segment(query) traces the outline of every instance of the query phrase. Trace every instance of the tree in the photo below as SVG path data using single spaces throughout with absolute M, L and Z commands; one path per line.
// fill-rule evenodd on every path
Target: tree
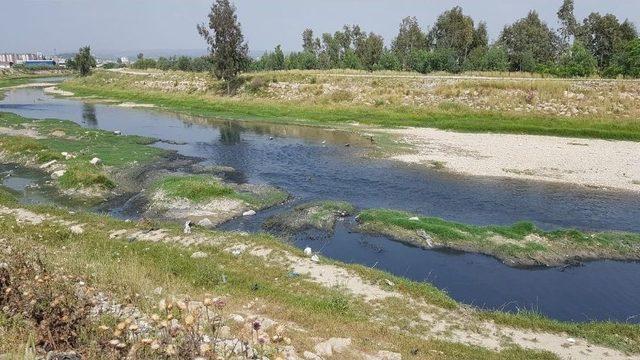
M 285 68 L 285 57 L 280 45 L 277 45 L 274 51 L 272 69 L 275 70 L 284 70 Z
M 560 24 L 560 28 L 559 30 L 562 41 L 563 46 L 565 47 L 569 45 L 572 37 L 575 37 L 578 29 L 578 24 L 574 14 L 574 0 L 564 0 L 562 5 L 558 11 L 557 14 Z
M 586 46 L 596 59 L 600 68 L 604 69 L 608 67 L 615 54 L 623 50 L 627 43 L 637 37 L 637 33 L 633 25 L 627 21 L 620 23 L 615 15 L 609 14 L 604 15 L 594 12 L 584 19 L 579 31 L 577 38 Z
M 568 54 L 565 54 L 560 61 L 560 66 L 558 69 L 558 75 L 566 77 L 585 77 L 593 75 L 597 70 L 597 61 L 581 42 L 575 41 Z
M 236 8 L 227 0 L 215 0 L 208 15 L 209 21 L 208 25 L 202 24 L 197 27 L 199 33 L 207 42 L 212 60 L 214 73 L 217 78 L 224 80 L 227 84 L 227 93 L 231 94 L 231 82 L 235 80 L 240 72 L 246 69 L 249 63 L 248 46 L 244 41 L 244 37 L 242 33 L 241 26 L 237 19 Z
M 402 70 L 402 67 L 400 61 L 394 52 L 387 49 L 383 49 L 383 52 L 377 64 L 376 69 L 379 70 L 391 70 L 398 71 Z
M 96 67 L 96 60 L 91 54 L 90 46 L 86 46 L 80 48 L 78 53 L 75 56 L 72 63 L 74 67 L 80 74 L 80 76 L 87 76 L 91 73 L 91 69 Z
M 628 77 L 639 78 L 640 76 L 640 39 L 636 38 L 626 44 L 623 51 L 617 54 L 616 55 L 612 65 L 606 70 L 606 75 L 611 76 L 624 75 Z
M 361 63 L 364 68 L 370 71 L 373 70 L 380 60 L 383 54 L 384 50 L 384 39 L 379 35 L 372 33 L 370 33 L 362 43 L 357 45 L 356 54 L 359 58 Z
M 457 6 L 440 15 L 429 34 L 429 41 L 432 46 L 437 49 L 452 49 L 456 54 L 456 64 L 462 64 L 470 51 L 471 51 L 475 32 L 474 27 L 474 23 L 472 18 L 463 14 L 461 7 Z
M 538 66 L 552 64 L 557 58 L 559 40 L 558 36 L 541 20 L 536 11 L 531 11 L 526 17 L 517 21 L 513 24 L 504 28 L 500 36 L 498 43 L 506 49 L 513 70 L 522 71 L 533 71 Z
M 428 49 L 426 36 L 420 27 L 416 18 L 414 17 L 406 17 L 401 21 L 399 32 L 397 36 L 393 41 L 392 45 L 392 49 L 400 60 L 403 68 L 409 70 L 409 60 L 411 55 L 415 50 L 419 50 L 421 49 L 426 50 Z
M 320 46 L 320 40 L 316 38 L 314 40 L 314 34 L 312 29 L 306 28 L 308 29 L 305 29 L 302 35 L 303 39 L 303 51 L 311 53 L 315 55 L 319 50 Z
M 484 21 L 480 21 L 477 27 L 474 31 L 473 40 L 471 46 L 471 50 L 475 49 L 482 48 L 486 49 L 489 44 L 489 38 L 487 29 L 487 25 Z

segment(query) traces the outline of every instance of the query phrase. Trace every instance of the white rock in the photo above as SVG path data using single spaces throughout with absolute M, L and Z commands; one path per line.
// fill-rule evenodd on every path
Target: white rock
M 90 160 L 90 164 L 94 165 L 98 165 L 102 163 L 102 160 L 100 158 L 94 157 L 94 158 Z
M 391 281 L 388 279 L 386 279 L 384 280 L 387 285 L 390 286 L 395 286 L 395 284 Z
M 256 212 L 254 210 L 251 210 L 244 212 L 242 215 L 246 217 L 248 216 L 252 216 L 256 215 Z
M 320 259 L 319 259 L 318 255 L 314 255 L 311 257 L 311 261 L 316 262 L 316 263 L 319 262 Z
M 57 163 L 57 160 L 52 160 L 46 163 L 41 165 L 40 168 L 43 169 L 47 168 L 56 163 Z
M 74 234 L 79 235 L 84 233 L 84 230 L 81 225 L 74 225 L 69 228 L 69 230 Z
M 306 247 L 304 250 L 304 254 L 307 256 L 312 256 L 312 252 L 313 253 L 311 248 L 310 247 Z
M 304 359 L 309 360 L 321 360 L 323 359 L 319 356 L 315 354 L 308 351 L 305 351 L 303 354 Z
M 56 171 L 51 174 L 51 178 L 53 179 L 57 179 L 63 176 L 66 172 L 66 170 L 59 170 L 57 171 Z
M 191 256 L 191 258 L 196 259 L 206 258 L 208 255 L 207 253 L 203 252 L 194 252 Z
M 186 221 L 185 223 L 184 230 L 183 229 L 184 234 L 190 234 L 191 232 L 191 223 L 190 221 Z
M 366 355 L 365 359 L 368 360 L 402 360 L 402 356 L 401 354 L 388 351 L 380 351 L 375 355 Z
M 572 338 L 568 338 L 567 341 L 567 343 L 574 344 L 576 343 L 576 339 Z
M 66 152 L 61 152 L 61 155 L 65 157 L 66 160 L 72 159 L 77 157 L 76 156 L 70 153 Z
M 219 331 L 219 336 L 224 339 L 231 338 L 231 329 L 227 326 L 222 326 Z
M 314 349 L 316 354 L 320 356 L 324 356 L 329 357 L 333 356 L 333 353 L 340 353 L 346 351 L 351 344 L 351 338 L 331 338 L 328 340 L 320 343 L 316 345 Z
M 209 227 L 213 227 L 213 223 L 207 218 L 205 218 L 201 220 L 196 224 L 199 226 L 209 228 Z
M 237 314 L 231 314 L 230 316 L 231 320 L 232 320 L 237 323 L 244 323 L 245 321 L 245 320 L 241 315 Z
M 153 293 L 156 295 L 161 295 L 163 291 L 163 288 L 162 287 L 158 287 L 154 289 Z
M 117 130 L 116 130 L 112 132 L 116 135 L 121 135 L 121 131 Z
M 412 217 L 408 219 L 411 221 L 417 221 L 421 220 L 417 217 Z

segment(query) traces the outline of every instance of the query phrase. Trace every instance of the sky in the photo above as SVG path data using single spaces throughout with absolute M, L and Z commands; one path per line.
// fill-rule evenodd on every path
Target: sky
M 204 21 L 213 0 L 2 0 L 0 7 L 0 52 L 30 52 L 41 51 L 49 54 L 73 51 L 83 45 L 91 45 L 94 51 L 103 53 L 130 52 L 158 49 L 185 50 L 207 49 L 196 31 L 196 24 Z M 273 49 L 279 43 L 286 51 L 297 50 L 301 47 L 301 33 L 308 26 L 318 34 L 336 31 L 345 24 L 359 24 L 364 30 L 380 33 L 388 44 L 396 34 L 401 19 L 406 16 L 416 16 L 424 29 L 428 29 L 440 13 L 456 5 L 463 6 L 464 12 L 477 20 L 487 21 L 491 38 L 495 39 L 504 26 L 526 15 L 529 10 L 535 9 L 550 26 L 557 27 L 556 12 L 563 0 L 312 0 L 232 0 L 236 5 L 245 36 L 253 53 Z M 627 18 L 640 26 L 640 0 L 576 0 L 576 18 L 581 19 L 592 11 L 610 12 L 622 19 Z

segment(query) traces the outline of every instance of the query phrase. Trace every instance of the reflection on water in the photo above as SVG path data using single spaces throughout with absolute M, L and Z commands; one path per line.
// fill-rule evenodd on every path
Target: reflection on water
M 94 104 L 89 103 L 85 103 L 83 104 L 82 115 L 83 122 L 87 127 L 92 128 L 98 128 L 98 122 L 96 114 L 96 109 Z
M 88 107 L 81 101 L 54 98 L 43 94 L 41 90 L 23 89 L 8 92 L 0 107 L 27 117 L 68 119 L 87 127 L 92 120 L 100 129 L 163 139 L 156 146 L 203 159 L 206 164 L 226 166 L 236 169 L 232 176 L 245 182 L 267 183 L 287 190 L 298 203 L 321 199 L 347 200 L 360 208 L 393 208 L 477 225 L 498 224 L 509 225 L 522 220 L 529 220 L 546 229 L 563 228 L 640 231 L 640 195 L 622 192 L 592 191 L 565 185 L 498 179 L 470 178 L 399 164 L 391 161 L 363 159 L 356 156 L 372 144 L 370 140 L 346 131 L 330 131 L 310 126 L 296 126 L 246 121 L 211 120 L 144 109 L 134 109 L 98 104 Z M 535 271 L 509 268 L 491 258 L 470 254 L 451 254 L 411 248 L 382 237 L 370 237 L 352 233 L 344 226 L 324 242 L 303 235 L 295 241 L 300 247 L 309 245 L 327 255 L 344 261 L 374 266 L 417 280 L 429 280 L 458 300 L 495 309 L 511 302 L 521 308 L 535 308 L 558 319 L 614 319 L 623 321 L 640 313 L 640 287 L 635 285 L 640 274 L 640 263 L 598 262 L 562 272 L 556 269 Z M 259 230 L 265 216 L 285 210 L 287 206 L 268 210 L 250 219 L 239 219 L 224 225 L 225 229 Z M 39 97 L 45 101 L 34 102 Z
M 234 145 L 240 143 L 241 139 L 241 133 L 243 129 L 236 123 L 229 121 L 220 126 L 220 140 L 223 144 L 228 145 Z

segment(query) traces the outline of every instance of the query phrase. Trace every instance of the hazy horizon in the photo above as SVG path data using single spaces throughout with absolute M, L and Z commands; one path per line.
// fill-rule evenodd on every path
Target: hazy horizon
M 117 0 L 96 3 L 90 0 L 25 0 L 5 4 L 0 15 L 0 31 L 4 36 L 0 45 L 0 52 L 29 52 L 42 51 L 48 54 L 73 52 L 83 45 L 90 45 L 97 54 L 132 54 L 145 51 L 205 52 L 206 45 L 196 32 L 196 25 L 206 19 L 212 0 Z M 253 54 L 257 54 L 281 44 L 286 51 L 293 51 L 301 49 L 301 33 L 308 26 L 318 34 L 337 31 L 345 24 L 359 24 L 365 30 L 381 34 L 388 45 L 396 34 L 401 19 L 406 16 L 416 16 L 424 30 L 429 28 L 441 12 L 459 4 L 476 21 L 487 21 L 490 37 L 495 39 L 504 26 L 526 15 L 529 10 L 536 10 L 551 27 L 557 28 L 556 12 L 563 0 L 526 0 L 509 2 L 493 0 L 478 1 L 466 0 L 428 0 L 420 3 L 410 0 L 328 0 L 321 2 L 286 0 L 263 1 L 257 0 L 235 0 L 245 37 Z M 638 25 L 640 21 L 640 2 L 617 0 L 605 2 L 594 0 L 576 0 L 576 17 L 580 20 L 592 11 L 612 13 L 622 19 L 626 18 Z

